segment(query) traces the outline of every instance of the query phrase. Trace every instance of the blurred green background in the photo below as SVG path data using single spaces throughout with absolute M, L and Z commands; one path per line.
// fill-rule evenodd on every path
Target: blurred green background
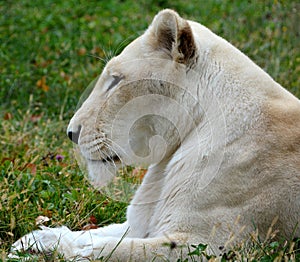
M 1 109 L 12 113 L 19 109 L 24 111 L 28 105 L 30 93 L 33 97 L 34 111 L 41 112 L 52 118 L 70 118 L 80 95 L 90 81 L 101 72 L 102 64 L 95 56 L 103 57 L 120 52 L 124 46 L 146 29 L 155 14 L 163 8 L 172 8 L 179 12 L 183 17 L 201 22 L 215 32 L 231 42 L 248 55 L 277 81 L 300 97 L 299 84 L 299 27 L 299 1 L 248 1 L 244 0 L 236 1 L 186 1 L 182 0 L 172 1 L 144 1 L 87 1 L 71 0 L 65 1 L 33 0 L 12 1 L 0 1 L 0 87 Z M 38 80 L 46 80 L 44 88 L 38 85 Z
M 126 203 L 117 202 L 90 188 L 74 159 L 72 144 L 65 136 L 65 129 L 76 108 L 80 96 L 92 80 L 100 74 L 104 64 L 101 59 L 106 60 L 122 51 L 125 46 L 145 30 L 157 12 L 164 8 L 171 8 L 187 19 L 198 21 L 229 41 L 245 53 L 282 85 L 300 98 L 300 58 L 299 39 L 300 1 L 283 1 L 267 0 L 263 1 L 183 0 L 170 1 L 166 0 L 118 1 L 91 1 L 73 0 L 61 1 L 39 0 L 0 0 L 0 164 L 0 259 L 4 260 L 8 249 L 13 241 L 36 227 L 35 218 L 39 215 L 45 215 L 51 218 L 51 226 L 65 224 L 74 229 L 80 229 L 92 220 L 101 225 L 124 221 Z M 130 167 L 127 173 L 132 174 Z

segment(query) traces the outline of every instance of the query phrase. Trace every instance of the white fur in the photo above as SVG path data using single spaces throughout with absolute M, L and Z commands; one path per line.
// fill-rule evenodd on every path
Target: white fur
M 161 255 L 171 260 L 176 258 L 180 252 L 187 253 L 186 244 L 208 243 L 212 252 L 218 252 L 218 247 L 228 243 L 230 235 L 234 235 L 232 244 L 247 238 L 248 234 L 254 230 L 254 223 L 263 239 L 274 218 L 279 217 L 275 226 L 283 237 L 300 236 L 299 228 L 294 228 L 299 221 L 300 205 L 300 101 L 284 89 L 236 48 L 198 23 L 184 20 L 171 10 L 164 10 L 157 15 L 149 29 L 108 63 L 90 96 L 71 120 L 68 130 L 75 132 L 82 126 L 79 141 L 79 146 L 88 163 L 90 178 L 96 186 L 101 186 L 113 178 L 116 167 L 114 163 L 104 164 L 101 159 L 116 153 L 125 164 L 149 164 L 149 169 L 127 210 L 127 221 L 123 224 L 85 231 L 73 232 L 65 228 L 46 228 L 28 234 L 14 244 L 12 252 L 33 245 L 34 250 L 49 249 L 55 247 L 68 258 L 94 258 L 111 255 L 111 260 L 130 261 L 145 261 Z M 180 50 L 180 34 L 187 26 L 191 28 L 195 53 L 191 60 L 184 60 L 184 51 Z M 168 44 L 159 39 L 165 32 L 169 32 L 174 41 L 168 51 Z M 115 75 L 123 79 L 114 87 L 106 92 Z M 171 249 L 163 244 L 172 242 L 186 247 Z M 158 82 L 162 79 L 164 83 L 160 90 Z

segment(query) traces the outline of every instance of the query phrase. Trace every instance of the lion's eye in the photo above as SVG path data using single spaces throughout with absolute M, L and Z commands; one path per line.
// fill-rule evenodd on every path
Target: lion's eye
M 108 91 L 119 83 L 124 77 L 122 76 L 117 76 L 113 75 L 112 78 L 113 76 L 113 80 L 107 89 L 107 91 Z

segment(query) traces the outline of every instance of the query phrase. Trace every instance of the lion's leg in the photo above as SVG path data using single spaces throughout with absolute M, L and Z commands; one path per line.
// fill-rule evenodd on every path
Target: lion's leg
M 84 231 L 70 231 L 66 226 L 55 228 L 49 228 L 42 225 L 41 230 L 36 230 L 29 233 L 24 236 L 17 241 L 12 245 L 11 253 L 16 253 L 16 251 L 21 251 L 32 250 L 37 252 L 41 252 L 56 249 L 61 249 L 61 253 L 66 253 L 64 249 L 72 246 L 75 241 L 79 240 L 90 242 L 92 242 L 93 238 L 116 237 L 120 238 L 125 235 L 129 231 L 129 227 L 127 222 L 121 224 L 115 224 L 100 228 Z M 91 238 L 91 240 L 87 241 L 87 238 Z
M 114 224 L 96 229 L 92 229 L 93 235 L 97 235 L 103 237 L 109 237 L 107 236 L 116 237 L 122 237 L 124 234 L 129 232 L 129 226 L 127 222 L 127 221 L 121 224 Z
M 67 227 L 55 228 L 43 228 L 43 230 L 36 230 L 26 235 L 16 242 L 13 246 L 11 254 L 16 254 L 17 252 L 29 249 L 33 251 L 40 252 L 50 251 L 55 249 L 59 253 L 63 254 L 67 259 L 82 258 L 90 258 L 95 259 L 103 256 L 104 257 L 110 256 L 121 261 L 133 260 L 140 261 L 141 257 L 147 259 L 157 255 L 162 255 L 168 257 L 176 252 L 174 247 L 179 245 L 188 239 L 179 235 L 175 236 L 173 235 L 155 238 L 133 238 L 125 236 L 127 229 L 125 229 L 126 223 L 123 224 L 107 226 L 101 230 L 101 228 L 84 231 L 70 231 Z M 109 234 L 111 230 L 111 236 L 104 236 Z M 117 235 L 123 233 L 123 235 Z
M 95 241 L 91 242 L 89 248 L 85 245 L 80 247 L 78 246 L 75 248 L 79 248 L 77 255 L 84 257 L 87 253 L 81 253 L 83 249 L 89 249 L 90 253 L 87 255 L 91 258 L 96 259 L 102 257 L 106 258 L 108 257 L 111 259 L 108 261 L 154 261 L 154 258 L 161 258 L 163 259 L 158 261 L 175 261 L 175 259 L 179 258 L 181 254 L 187 254 L 188 250 L 186 245 L 187 241 L 187 237 L 185 235 L 177 234 L 171 234 L 173 235 L 150 238 L 136 238 L 126 237 L 122 239 L 114 237 L 101 238 L 99 241 Z

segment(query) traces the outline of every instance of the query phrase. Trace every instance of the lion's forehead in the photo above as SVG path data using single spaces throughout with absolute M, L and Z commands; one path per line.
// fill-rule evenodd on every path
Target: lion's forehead
M 129 80 L 133 79 L 137 79 L 161 76 L 159 77 L 167 76 L 168 73 L 172 73 L 172 79 L 176 78 L 175 77 L 174 72 L 174 63 L 169 58 L 164 51 L 154 49 L 151 43 L 151 38 L 147 32 L 141 36 L 136 39 L 127 46 L 124 49 L 118 56 L 112 58 L 107 64 L 105 68 L 107 74 L 112 75 L 121 75 Z

